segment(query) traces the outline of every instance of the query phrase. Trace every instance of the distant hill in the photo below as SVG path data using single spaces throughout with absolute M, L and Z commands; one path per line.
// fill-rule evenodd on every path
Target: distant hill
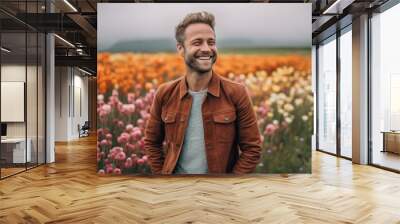
M 103 49 L 99 47 L 100 51 L 117 52 L 176 52 L 176 43 L 174 39 L 148 39 L 146 40 L 131 40 L 121 41 L 116 43 L 109 48 Z M 217 45 L 219 50 L 224 51 L 224 49 L 233 49 L 237 50 L 244 49 L 248 49 L 267 48 L 272 43 L 265 43 L 261 40 L 237 39 L 223 39 L 217 41 Z
M 155 39 L 151 40 L 133 40 L 121 41 L 116 43 L 109 48 L 104 50 L 106 51 L 113 52 L 132 52 L 130 51 L 137 52 L 166 52 L 175 51 L 176 49 L 175 45 L 175 41 L 174 41 L 170 39 Z

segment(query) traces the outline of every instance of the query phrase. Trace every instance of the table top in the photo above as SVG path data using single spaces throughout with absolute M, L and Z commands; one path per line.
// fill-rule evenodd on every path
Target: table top
M 381 133 L 385 133 L 394 134 L 400 134 L 400 131 L 381 131 Z
M 1 143 L 17 143 L 24 142 L 25 140 L 25 138 L 4 138 L 6 139 L 1 139 Z M 30 138 L 27 138 L 27 141 L 30 141 Z

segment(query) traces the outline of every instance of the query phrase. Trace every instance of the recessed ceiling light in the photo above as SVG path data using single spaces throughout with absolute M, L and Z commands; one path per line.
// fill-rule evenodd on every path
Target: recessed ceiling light
M 322 14 L 326 15 L 329 14 L 342 14 L 344 9 L 353 3 L 356 0 L 336 0 L 325 10 L 324 11 Z
M 78 10 L 69 2 L 67 1 L 69 0 L 64 0 L 64 1 L 73 11 L 78 12 Z
M 53 35 L 68 45 L 74 48 L 75 48 L 75 45 L 74 45 L 65 39 L 60 36 L 56 34 Z
M 4 47 L 1 47 L 1 51 L 3 51 L 7 53 L 10 53 L 12 51 Z
M 94 75 L 93 74 L 85 70 L 78 67 L 78 71 L 79 70 L 84 73 L 90 76 Z

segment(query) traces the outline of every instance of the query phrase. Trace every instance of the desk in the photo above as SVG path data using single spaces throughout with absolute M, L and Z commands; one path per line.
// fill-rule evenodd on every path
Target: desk
M 32 142 L 30 138 L 27 138 L 27 146 L 26 155 L 25 152 L 25 138 L 8 138 L 4 139 L 1 139 L 1 147 L 2 152 L 1 153 L 2 159 L 6 159 L 6 163 L 20 163 L 31 162 L 31 146 Z M 27 158 L 27 161 L 24 160 Z
M 381 152 L 390 152 L 400 154 L 400 132 L 398 131 L 384 131 L 380 133 L 383 133 L 383 151 Z

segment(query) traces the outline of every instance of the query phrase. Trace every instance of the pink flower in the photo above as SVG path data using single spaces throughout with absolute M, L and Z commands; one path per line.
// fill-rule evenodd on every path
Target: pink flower
M 128 124 L 127 126 L 126 124 L 126 129 L 124 129 L 128 132 L 134 131 L 133 130 L 134 128 L 132 124 Z
M 121 128 L 124 126 L 124 122 L 122 121 L 118 121 L 117 126 Z
M 125 109 L 124 105 L 120 105 L 119 107 L 118 105 L 118 110 L 121 114 L 126 115 L 127 115 L 126 109 Z
M 111 96 L 110 95 L 109 100 L 108 104 L 112 107 L 118 107 L 120 103 L 118 97 L 114 96 Z
M 102 129 L 104 130 L 104 134 L 106 134 L 110 133 L 110 130 L 107 128 Z
M 104 101 L 104 95 L 100 94 L 97 96 L 97 100 L 100 101 Z
M 112 173 L 113 172 L 113 168 L 112 165 L 108 164 L 110 165 L 106 165 L 106 173 Z
M 135 104 L 139 109 L 143 109 L 144 107 L 144 103 L 142 99 L 136 99 Z
M 117 138 L 118 143 L 122 144 L 126 144 L 129 140 L 130 135 L 128 133 L 124 132 L 118 137 L 118 140 Z
M 134 144 L 127 143 L 126 146 L 127 150 L 132 151 L 136 149 L 134 148 L 136 148 Z
M 142 150 L 144 149 L 144 141 L 142 138 L 138 143 L 139 148 Z
M 119 168 L 115 168 L 113 171 L 114 174 L 120 175 L 121 174 L 121 170 Z
M 106 133 L 106 139 L 108 140 L 112 140 L 112 134 L 108 133 L 107 135 Z
M 145 155 L 141 158 L 146 162 L 148 160 L 148 156 L 146 155 Z
M 147 114 L 148 114 L 146 110 L 142 110 L 141 109 L 140 114 L 143 119 L 146 119 L 147 118 Z
M 122 151 L 118 153 L 115 157 L 116 160 L 118 160 L 122 161 L 126 159 L 126 154 Z
M 137 125 L 140 127 L 144 127 L 144 123 L 145 123 L 143 119 L 141 118 L 137 120 Z
M 129 157 L 128 157 L 125 162 L 124 166 L 126 167 L 124 168 L 131 168 L 133 164 L 133 162 L 131 158 Z
M 99 117 L 104 119 L 108 114 L 109 113 L 104 112 L 106 111 L 100 110 L 98 113 Z
M 120 147 L 116 146 L 117 147 L 113 147 L 111 151 L 112 152 L 113 152 L 117 153 L 122 151 L 124 150 Z
M 129 103 L 131 104 L 135 102 L 135 95 L 132 93 L 128 93 L 127 95 L 127 99 L 128 103 Z
M 105 139 L 103 139 L 100 143 L 101 146 L 105 146 L 108 145 L 108 141 Z
M 111 107 L 110 105 L 106 104 L 104 104 L 101 108 L 101 110 L 105 112 L 107 114 L 109 114 L 110 113 L 112 108 Z
M 126 109 L 129 114 L 130 114 L 134 113 L 136 108 L 134 104 L 126 104 Z
M 120 147 L 113 147 L 110 151 L 109 155 L 108 153 L 108 158 L 113 159 L 115 159 L 117 155 L 121 152 L 123 152 L 123 149 Z
M 261 117 L 265 117 L 265 115 L 266 115 L 268 111 L 267 110 L 264 106 L 260 106 L 257 111 L 260 115 Z
M 265 129 L 264 132 L 264 134 L 269 136 L 274 134 L 277 129 L 277 126 L 273 124 L 268 124 Z
M 136 129 L 131 133 L 131 137 L 133 141 L 137 141 L 141 138 L 142 134 L 140 130 L 141 129 Z
M 121 104 L 118 108 L 119 112 L 124 115 L 128 116 L 135 112 L 135 105 L 131 104 Z
M 118 92 L 115 88 L 112 92 L 112 96 L 117 97 L 118 96 Z
M 139 165 L 143 165 L 145 162 L 146 161 L 142 159 L 138 159 L 137 162 Z
M 150 105 L 151 105 L 155 95 L 155 91 L 156 90 L 152 89 L 146 94 L 145 99 L 146 103 Z

